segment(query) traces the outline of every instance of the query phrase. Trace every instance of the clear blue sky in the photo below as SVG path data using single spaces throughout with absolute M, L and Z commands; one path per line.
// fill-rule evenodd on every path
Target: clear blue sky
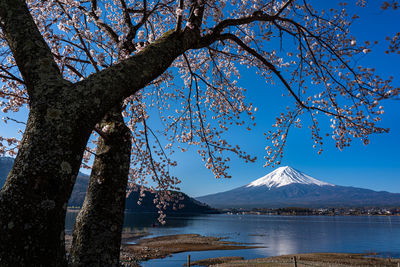
M 309 130 L 304 126 L 302 130 L 295 129 L 291 130 L 281 166 L 289 165 L 318 179 L 339 185 L 359 187 L 400 193 L 400 101 L 384 101 L 385 113 L 381 126 L 390 128 L 390 133 L 372 136 L 369 146 L 364 146 L 360 141 L 355 140 L 350 147 L 340 151 L 335 148 L 334 142 L 326 140 L 323 153 L 319 156 L 314 149 Z M 205 169 L 199 157 L 194 154 L 190 156 L 183 154 L 176 157 L 180 164 L 174 173 L 183 179 L 181 189 L 192 196 L 196 196 L 228 190 L 243 185 L 268 173 L 274 169 L 267 167 L 263 168 L 265 152 L 264 148 L 267 144 L 263 133 L 271 129 L 276 117 L 293 100 L 287 97 L 281 97 L 282 89 L 279 83 L 274 87 L 268 86 L 252 72 L 242 73 L 241 84 L 248 89 L 248 101 L 253 103 L 259 109 L 256 116 L 257 127 L 250 132 L 240 128 L 230 131 L 230 140 L 237 143 L 248 152 L 258 157 L 257 163 L 245 163 L 239 160 L 233 160 L 231 168 L 232 179 L 215 179 L 209 171 Z M 378 74 L 384 77 L 395 76 L 395 84 L 400 87 L 400 55 L 394 54 L 386 55 L 384 52 L 388 44 L 385 40 L 385 36 L 392 36 L 400 30 L 400 11 L 382 11 L 378 8 L 381 1 L 369 1 L 368 7 L 364 8 L 350 6 L 349 13 L 356 13 L 361 16 L 352 27 L 352 33 L 359 42 L 367 40 L 379 40 L 378 44 L 371 53 L 361 59 L 360 63 L 365 66 L 375 67 Z M 339 1 L 314 1 L 317 7 L 329 8 L 338 6 Z
M 390 128 L 390 133 L 372 136 L 369 146 L 363 146 L 360 141 L 354 141 L 351 146 L 342 151 L 336 149 L 333 142 L 326 140 L 323 153 L 319 156 L 312 147 L 312 142 L 310 134 L 307 128 L 291 130 L 283 158 L 282 165 L 289 165 L 314 177 L 334 184 L 367 188 L 392 192 L 400 192 L 400 101 L 385 101 L 385 115 L 381 126 Z M 232 179 L 215 179 L 210 171 L 204 168 L 204 164 L 195 152 L 177 153 L 174 157 L 178 162 L 178 167 L 173 170 L 173 174 L 182 179 L 181 190 L 192 196 L 198 196 L 227 190 L 244 185 L 272 171 L 269 167 L 264 168 L 265 145 L 268 145 L 263 133 L 271 129 L 271 125 L 275 122 L 275 117 L 284 110 L 287 105 L 294 102 L 288 97 L 282 97 L 282 88 L 279 83 L 275 86 L 266 86 L 264 81 L 258 78 L 256 74 L 247 70 L 242 75 L 240 82 L 242 86 L 248 89 L 247 100 L 259 108 L 256 117 L 257 127 L 250 132 L 243 128 L 235 128 L 230 131 L 229 142 L 241 145 L 247 152 L 258 157 L 257 162 L 247 164 L 240 160 L 233 159 L 230 171 Z M 370 40 L 379 40 L 379 45 L 374 48 L 372 52 L 362 59 L 361 63 L 365 66 L 375 67 L 378 74 L 384 77 L 395 76 L 395 84 L 400 87 L 400 55 L 392 54 L 388 55 L 384 54 L 387 44 L 384 37 L 391 36 L 399 30 L 400 11 L 382 11 L 378 8 L 380 1 L 370 1 L 370 6 L 366 8 L 357 8 L 351 7 L 350 13 L 357 12 L 361 17 L 352 27 L 352 31 L 357 41 Z M 0 134 L 8 136 L 15 135 L 16 125 L 11 122 L 6 125 L 0 122 Z M 329 7 L 337 7 L 339 1 L 314 1 L 318 6 Z M 26 112 L 22 112 L 15 117 L 20 120 L 26 120 Z M 5 116 L 0 111 L 0 117 Z

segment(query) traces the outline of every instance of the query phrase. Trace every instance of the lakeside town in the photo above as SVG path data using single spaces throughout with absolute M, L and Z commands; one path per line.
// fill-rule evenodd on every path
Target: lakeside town
M 319 208 L 315 209 L 311 208 L 293 207 L 286 207 L 284 208 L 264 208 L 242 209 L 227 209 L 223 210 L 223 213 L 230 214 L 239 214 L 243 215 L 247 214 L 252 215 L 283 215 L 312 216 L 320 215 L 323 216 L 400 216 L 400 207 L 356 207 L 352 208 L 348 207 L 336 208 Z

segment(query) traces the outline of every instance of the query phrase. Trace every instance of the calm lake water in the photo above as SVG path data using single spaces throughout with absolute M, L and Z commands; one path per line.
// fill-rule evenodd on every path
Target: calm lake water
M 192 233 L 210 236 L 224 237 L 232 241 L 257 244 L 266 247 L 254 249 L 227 251 L 214 251 L 179 253 L 165 259 L 144 262 L 144 266 L 180 266 L 185 262 L 188 253 L 195 260 L 212 257 L 229 256 L 242 256 L 247 259 L 296 253 L 319 252 L 375 252 L 379 253 L 384 257 L 393 257 L 400 258 L 400 216 L 395 217 L 387 216 L 280 216 L 258 215 L 208 215 L 193 217 L 167 217 L 167 226 L 151 228 L 151 226 L 155 221 L 155 217 L 141 214 L 127 213 L 125 220 L 125 228 L 130 231 L 143 230 L 150 232 L 152 236 Z M 74 219 L 77 213 L 73 212 L 67 214 L 66 227 L 67 232 L 72 230 Z

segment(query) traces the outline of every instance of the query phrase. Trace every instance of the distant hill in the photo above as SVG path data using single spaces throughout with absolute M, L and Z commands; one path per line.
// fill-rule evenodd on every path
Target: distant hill
M 217 213 L 218 211 L 209 207 L 209 206 L 194 199 L 183 193 L 182 192 L 183 199 L 176 206 L 183 205 L 183 209 L 173 210 L 171 205 L 167 208 L 166 213 L 200 214 L 209 213 Z M 158 211 L 153 201 L 156 194 L 146 191 L 145 196 L 142 201 L 141 206 L 137 204 L 139 195 L 138 192 L 132 192 L 126 200 L 126 209 L 130 211 L 139 212 L 153 212 L 157 213 Z M 82 173 L 79 173 L 70 199 L 67 206 L 81 207 L 85 197 L 89 180 L 89 176 Z M 9 157 L 0 157 L 0 189 L 4 184 L 8 174 L 12 167 L 14 159 Z M 179 194 L 176 191 L 171 194 Z
M 288 166 L 281 167 L 261 178 L 254 181 L 247 185 L 231 190 L 219 193 L 203 196 L 195 199 L 218 208 L 271 208 L 294 207 L 307 207 L 311 208 L 334 207 L 340 207 L 393 206 L 400 206 L 400 194 L 391 193 L 383 191 L 379 192 L 367 189 L 334 185 L 318 180 Z
M 13 158 L 7 157 L 0 157 L 0 187 L 2 187 L 6 179 L 8 174 L 11 169 L 13 162 Z
M 68 203 L 68 206 L 74 206 L 81 207 L 83 203 L 85 196 L 89 180 L 89 176 L 82 173 L 79 173 L 70 199 Z M 0 157 L 0 188 L 2 188 L 4 184 L 8 174 L 12 167 L 14 160 L 13 158 L 7 157 Z
M 166 212 L 168 214 L 176 213 L 193 214 L 207 214 L 220 213 L 215 209 L 214 209 L 209 206 L 194 199 L 183 193 L 175 191 L 170 191 L 176 198 L 179 193 L 183 199 L 178 202 L 175 206 L 183 205 L 181 209 L 174 210 L 172 204 L 167 207 Z M 154 203 L 155 193 L 151 193 L 150 191 L 145 191 L 145 197 L 141 201 L 140 205 L 137 203 L 139 199 L 139 192 L 133 191 L 129 196 L 126 201 L 126 209 L 133 212 L 158 212 L 156 205 Z
M 71 196 L 68 203 L 68 206 L 81 207 L 83 204 L 85 197 L 90 177 L 88 175 L 81 173 L 79 173 L 76 180 Z

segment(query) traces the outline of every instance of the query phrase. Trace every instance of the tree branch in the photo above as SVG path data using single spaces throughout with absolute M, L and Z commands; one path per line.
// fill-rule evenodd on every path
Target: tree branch
M 88 98 L 95 98 L 99 100 L 98 105 L 106 106 L 105 109 L 108 109 L 115 105 L 123 99 L 134 94 L 164 72 L 171 65 L 174 60 L 193 45 L 194 40 L 190 38 L 192 36 L 184 36 L 190 34 L 179 34 L 171 30 L 153 43 L 149 44 L 143 51 L 139 52 L 127 59 L 120 62 L 97 73 L 91 75 L 86 79 L 75 84 L 79 91 L 88 93 Z
M 294 92 L 291 87 L 286 80 L 273 64 L 271 63 L 256 51 L 250 47 L 245 44 L 241 39 L 234 35 L 229 33 L 226 33 L 221 35 L 221 39 L 228 39 L 235 42 L 237 44 L 243 49 L 250 54 L 259 60 L 269 69 L 275 74 L 284 85 L 290 93 L 295 99 L 299 104 L 301 106 L 304 108 L 309 109 L 309 107 L 305 106 L 301 100 L 299 98 Z
M 288 0 L 280 10 L 274 15 L 275 17 L 280 15 L 293 1 L 294 0 Z
M 99 18 L 93 10 L 94 10 L 92 5 L 92 10 L 93 11 L 89 12 L 82 6 L 77 7 L 86 15 L 93 18 L 96 25 L 102 30 L 116 43 L 120 42 L 119 41 L 119 37 L 117 33 L 108 25 L 99 19 Z
M 0 0 L 0 25 L 12 52 L 22 76 L 27 86 L 28 93 L 32 96 L 38 85 L 44 84 L 48 85 L 49 81 L 62 81 L 62 76 L 58 67 L 53 58 L 51 51 L 40 33 L 26 5 L 25 1 L 21 0 Z
M 183 0 L 179 0 L 179 4 L 178 6 L 179 10 L 183 13 L 178 14 L 177 22 L 176 26 L 175 31 L 178 31 L 178 33 L 181 29 L 182 22 L 183 20 L 183 16 L 184 2 Z
M 220 35 L 227 27 L 232 26 L 238 26 L 258 21 L 273 21 L 278 18 L 277 17 L 266 14 L 260 11 L 261 12 L 255 12 L 251 15 L 236 19 L 228 19 L 224 20 L 219 23 L 212 29 L 211 33 L 209 33 L 203 36 L 199 42 L 197 47 L 195 48 L 200 48 L 208 46 L 220 38 Z

